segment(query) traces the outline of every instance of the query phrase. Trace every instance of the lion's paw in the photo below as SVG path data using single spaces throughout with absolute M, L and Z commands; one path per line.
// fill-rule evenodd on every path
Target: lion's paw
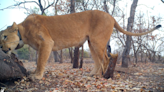
M 35 74 L 31 74 L 30 73 L 29 78 L 33 81 L 37 79 L 39 79 L 39 80 L 43 78 L 43 76 L 41 75 Z

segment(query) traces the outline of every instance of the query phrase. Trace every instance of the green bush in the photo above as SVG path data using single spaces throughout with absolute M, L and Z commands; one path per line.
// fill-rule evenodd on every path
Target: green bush
M 85 50 L 84 50 L 83 54 L 83 58 L 89 58 L 90 56 L 89 51 Z M 81 56 L 82 50 L 80 50 L 80 58 Z
M 25 59 L 28 60 L 29 58 L 30 53 L 29 55 L 28 45 L 27 47 L 26 45 L 22 48 L 17 50 L 18 57 L 21 59 Z

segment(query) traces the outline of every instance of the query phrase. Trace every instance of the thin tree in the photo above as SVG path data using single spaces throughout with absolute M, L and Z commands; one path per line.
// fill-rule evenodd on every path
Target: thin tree
M 55 62 L 59 62 L 58 54 L 57 51 L 53 51 L 54 57 Z
M 103 77 L 108 79 L 109 78 L 113 78 L 114 74 L 114 72 L 115 68 L 118 55 L 113 55 L 116 57 L 112 57 L 110 54 L 111 52 L 110 39 L 109 40 L 107 44 L 107 53 L 109 58 L 110 56 L 108 67 L 104 75 L 103 76 Z M 107 13 L 109 13 L 109 12 L 107 8 L 106 0 L 104 0 L 104 8 Z M 113 7 L 112 15 L 113 15 L 115 7 L 115 1 L 117 0 L 114 0 L 113 4 L 114 8 Z
M 60 53 L 61 51 L 60 56 L 60 63 L 63 63 L 63 51 L 61 49 Z
M 122 67 L 128 67 L 129 55 L 131 47 L 131 43 L 132 37 L 127 35 L 126 37 L 126 41 L 125 44 L 126 42 L 124 50 L 122 54 Z M 138 0 L 133 0 L 133 2 L 131 6 L 130 17 L 128 18 L 127 31 L 132 31 L 134 21 L 135 11 L 137 6 Z
M 73 67 L 74 68 L 78 68 L 78 64 L 79 56 L 79 47 L 75 47 L 74 54 Z M 75 13 L 75 0 L 71 0 L 70 13 Z
M 80 64 L 79 68 L 82 68 L 83 64 L 83 55 L 84 53 L 83 46 L 82 44 L 81 56 Z
M 71 47 L 67 49 L 69 49 L 69 54 L 71 59 L 71 63 L 73 63 L 73 58 L 74 60 L 73 54 L 72 56 L 73 52 L 72 49 L 74 48 Z
M 79 59 L 79 47 L 75 47 L 74 51 L 74 55 L 73 68 L 78 68 L 79 62 L 78 63 Z

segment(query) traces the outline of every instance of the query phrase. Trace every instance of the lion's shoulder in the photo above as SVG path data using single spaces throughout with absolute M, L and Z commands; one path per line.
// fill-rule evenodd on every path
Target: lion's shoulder
M 30 14 L 30 15 L 26 17 L 26 19 L 21 23 L 24 25 L 29 25 L 41 22 L 41 19 L 39 19 L 43 16 L 42 15 L 34 14 Z

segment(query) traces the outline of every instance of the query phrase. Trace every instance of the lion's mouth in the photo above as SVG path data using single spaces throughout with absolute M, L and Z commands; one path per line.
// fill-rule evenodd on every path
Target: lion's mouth
M 11 49 L 10 48 L 7 50 L 2 50 L 3 52 L 7 54 Z

